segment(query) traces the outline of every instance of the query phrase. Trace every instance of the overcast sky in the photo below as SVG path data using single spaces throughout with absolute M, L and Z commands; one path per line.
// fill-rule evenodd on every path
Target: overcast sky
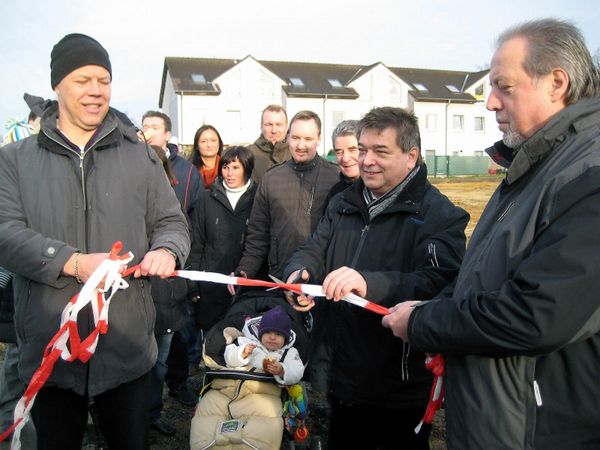
M 489 64 L 495 37 L 507 26 L 524 20 L 553 16 L 571 20 L 581 29 L 592 54 L 600 47 L 600 11 L 597 0 L 505 0 L 499 1 L 429 0 L 367 0 L 357 1 L 323 0 L 284 1 L 270 0 L 105 0 L 101 1 L 45 0 L 14 1 L 1 0 L 0 5 L 0 84 L 2 91 L 0 106 L 0 134 L 4 133 L 4 122 L 10 117 L 24 117 L 29 111 L 22 98 L 24 92 L 54 98 L 50 85 L 50 52 L 54 44 L 67 33 L 76 32 L 88 34 L 100 41 L 110 54 L 113 70 L 112 106 L 126 112 L 137 124 L 144 110 L 157 109 L 164 60 L 166 56 L 231 58 L 240 59 L 251 54 L 255 59 L 368 65 L 380 61 L 389 66 L 465 70 L 477 70 Z

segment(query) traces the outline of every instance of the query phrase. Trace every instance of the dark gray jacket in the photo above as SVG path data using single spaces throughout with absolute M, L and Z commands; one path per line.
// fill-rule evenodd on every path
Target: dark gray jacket
M 176 253 L 181 264 L 186 259 L 189 249 L 189 235 L 186 220 L 173 191 L 163 173 L 162 165 L 151 148 L 139 142 L 133 128 L 125 125 L 111 109 L 81 158 L 56 130 L 57 105 L 45 109 L 40 134 L 0 149 L 0 264 L 15 273 L 15 321 L 20 352 L 19 371 L 22 379 L 28 380 L 41 361 L 44 348 L 59 328 L 61 312 L 68 301 L 80 288 L 75 279 L 60 275 L 64 264 L 76 250 L 87 253 L 107 252 L 115 241 L 122 240 L 124 249 L 133 252 L 135 259 L 132 264 L 140 261 L 148 250 L 165 247 Z M 148 371 L 155 363 L 157 352 L 153 332 L 155 313 L 148 281 L 141 279 L 131 279 L 129 288 L 118 293 L 111 301 L 109 331 L 100 337 L 95 354 L 87 364 L 58 361 L 47 383 L 82 394 L 87 391 L 92 396 L 137 378 Z M 89 307 L 79 313 L 79 328 L 81 336 L 87 336 L 93 324 Z
M 284 265 L 293 253 L 316 228 L 318 222 L 324 212 L 325 200 L 330 189 L 338 180 L 338 167 L 318 156 L 309 162 L 298 164 L 291 160 L 269 170 L 258 189 L 251 213 L 243 256 L 238 266 L 238 271 L 243 270 L 251 277 L 255 276 L 264 262 L 268 259 L 269 273 L 281 278 Z
M 409 325 L 409 342 L 423 351 L 442 352 L 447 358 L 446 417 L 449 449 L 600 449 L 600 389 L 598 385 L 600 362 L 600 241 L 597 236 L 600 225 L 600 100 L 586 100 L 570 106 L 558 114 L 543 128 L 525 142 L 514 157 L 499 143 L 493 151 L 495 159 L 512 161 L 506 177 L 490 200 L 473 234 L 451 298 L 432 301 L 414 309 Z

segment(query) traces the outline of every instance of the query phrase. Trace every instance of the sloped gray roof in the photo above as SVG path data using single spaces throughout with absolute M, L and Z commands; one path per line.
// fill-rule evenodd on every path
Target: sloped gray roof
M 197 58 L 176 57 L 166 57 L 164 63 L 159 101 L 159 107 L 162 107 L 165 86 L 167 74 L 169 71 L 176 92 L 193 92 L 206 95 L 216 95 L 220 94 L 220 88 L 212 82 L 217 77 L 236 65 L 239 61 L 231 59 Z M 192 77 L 195 74 L 201 74 L 207 83 L 196 83 Z
M 435 70 L 431 69 L 404 68 L 400 68 L 388 67 L 392 72 L 414 88 L 409 93 L 418 101 L 447 101 L 469 103 L 478 101 L 471 95 L 463 91 L 487 74 L 488 71 L 484 71 L 475 73 L 463 71 Z M 450 85 L 455 87 L 458 92 L 453 92 L 446 86 Z M 427 90 L 421 90 L 414 84 L 419 84 L 424 86 Z
M 284 62 L 270 61 L 259 61 L 259 63 L 278 76 L 289 83 L 289 85 L 282 87 L 288 96 L 317 97 L 342 98 L 358 98 L 358 94 L 353 88 L 347 87 L 348 82 L 361 66 L 355 65 L 324 64 L 318 63 Z M 303 86 L 297 86 L 291 83 L 291 78 L 298 78 L 302 80 Z M 340 82 L 341 87 L 335 87 L 327 80 L 336 80 Z
M 381 63 L 375 63 L 368 66 L 275 61 L 256 61 L 287 83 L 283 88 L 288 96 L 342 98 L 355 99 L 359 96 L 355 89 L 348 87 L 349 83 Z M 417 101 L 433 101 L 476 102 L 475 98 L 463 91 L 485 76 L 489 71 L 474 72 L 389 67 L 389 70 L 415 89 L 409 92 Z M 206 58 L 165 57 L 159 104 L 162 108 L 167 72 L 169 72 L 176 92 L 196 93 L 202 95 L 220 95 L 219 86 L 213 82 L 219 76 L 239 63 L 242 60 Z M 200 84 L 191 77 L 195 74 L 201 75 L 205 82 Z M 427 91 L 419 91 L 413 83 L 420 83 L 426 87 Z M 445 85 L 454 85 L 459 92 L 453 93 Z M 341 86 L 335 86 L 328 80 L 338 80 Z M 292 79 L 301 79 L 301 84 L 293 84 Z

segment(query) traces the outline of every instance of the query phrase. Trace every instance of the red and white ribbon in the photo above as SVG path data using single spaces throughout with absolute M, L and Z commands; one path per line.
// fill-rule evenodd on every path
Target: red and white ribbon
M 445 360 L 442 354 L 436 354 L 434 355 L 427 355 L 425 363 L 426 368 L 430 370 L 434 375 L 434 377 L 430 393 L 430 398 L 424 416 L 415 429 L 415 433 L 418 434 L 423 424 L 432 424 L 436 412 L 442 407 L 445 391 L 445 384 L 444 380 L 445 368 Z
M 133 255 L 129 252 L 123 256 L 119 256 L 122 246 L 121 242 L 115 242 L 109 256 L 93 273 L 83 286 L 80 292 L 69 301 L 62 313 L 60 329 L 46 347 L 40 367 L 35 371 L 27 388 L 15 408 L 13 425 L 0 435 L 0 443 L 14 431 L 11 449 L 20 450 L 20 433 L 27 420 L 37 394 L 49 377 L 58 358 L 71 362 L 77 360 L 87 363 L 95 352 L 100 334 L 108 332 L 108 313 L 111 300 L 118 290 L 125 289 L 129 286 L 123 278 L 133 273 L 140 265 L 132 267 L 121 273 L 119 271 L 123 265 L 127 265 L 133 259 Z M 325 296 L 321 285 L 309 284 L 296 284 L 280 283 L 230 276 L 212 272 L 178 270 L 171 275 L 197 281 L 244 286 L 254 286 L 270 288 L 278 288 L 316 297 Z M 77 326 L 77 314 L 89 303 L 91 303 L 95 328 L 82 342 Z M 348 294 L 343 300 L 381 315 L 389 314 L 389 309 L 353 294 Z M 98 287 L 104 278 L 104 288 Z M 107 299 L 106 292 L 110 292 Z
M 118 255 L 122 247 L 122 243 L 116 242 L 113 247 L 108 258 L 97 268 L 83 286 L 80 292 L 73 297 L 63 310 L 60 329 L 51 340 L 45 349 L 41 365 L 34 373 L 28 386 L 15 408 L 13 425 L 0 436 L 1 442 L 14 431 L 11 446 L 11 450 L 17 450 L 21 449 L 20 434 L 22 429 L 30 416 L 30 412 L 38 392 L 43 386 L 50 375 L 56 362 L 59 357 L 68 362 L 79 360 L 86 364 L 95 352 L 100 334 L 105 334 L 108 330 L 108 313 L 111 300 L 118 290 L 128 288 L 127 284 L 119 272 L 122 266 L 128 264 L 133 258 L 133 254 L 129 253 L 123 256 Z M 77 314 L 89 303 L 91 303 L 95 327 L 89 335 L 82 341 L 77 327 Z M 98 287 L 104 278 L 103 288 Z M 106 292 L 110 292 L 107 299 Z
M 309 295 L 315 297 L 322 297 L 325 295 L 321 285 L 309 284 L 291 284 L 279 282 L 272 282 L 241 277 L 233 277 L 211 272 L 177 270 L 173 275 L 189 279 L 195 281 L 211 282 L 243 286 L 254 286 L 270 288 L 279 288 L 301 294 Z M 343 297 L 342 300 L 381 315 L 385 315 L 389 314 L 389 309 L 378 304 L 365 299 L 357 295 L 350 293 Z

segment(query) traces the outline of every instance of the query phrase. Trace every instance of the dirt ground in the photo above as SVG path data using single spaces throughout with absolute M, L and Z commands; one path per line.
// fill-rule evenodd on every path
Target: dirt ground
M 457 205 L 469 212 L 471 218 L 466 230 L 466 234 L 469 239 L 477 222 L 483 210 L 492 194 L 503 178 L 503 176 L 499 175 L 497 176 L 473 177 L 465 177 L 461 178 L 457 177 L 449 178 L 430 178 L 430 181 L 444 194 Z
M 501 180 L 503 176 L 486 176 L 487 177 L 441 178 L 431 178 L 430 181 L 456 204 L 470 213 L 471 219 L 467 227 L 466 233 L 469 238 L 489 198 Z M 177 434 L 173 437 L 164 437 L 152 429 L 150 435 L 151 450 L 184 450 L 189 449 L 189 436 L 191 419 L 195 408 L 184 407 L 165 393 L 164 402 L 164 412 L 166 419 L 177 428 Z M 328 408 L 325 399 L 321 396 L 314 394 L 309 390 L 309 399 L 310 417 L 309 428 L 312 434 L 323 440 L 321 446 L 313 445 L 303 448 L 326 449 L 327 425 Z M 431 450 L 446 450 L 444 439 L 445 435 L 444 410 L 438 413 L 433 426 L 430 440 Z M 102 439 L 95 435 L 94 427 L 90 425 L 90 432 L 83 448 L 87 450 L 107 448 L 102 443 Z M 189 386 L 199 393 L 202 384 L 203 372 L 199 372 L 188 378 Z M 3 345 L 0 343 L 0 361 L 4 353 Z M 282 448 L 289 448 L 287 440 Z

